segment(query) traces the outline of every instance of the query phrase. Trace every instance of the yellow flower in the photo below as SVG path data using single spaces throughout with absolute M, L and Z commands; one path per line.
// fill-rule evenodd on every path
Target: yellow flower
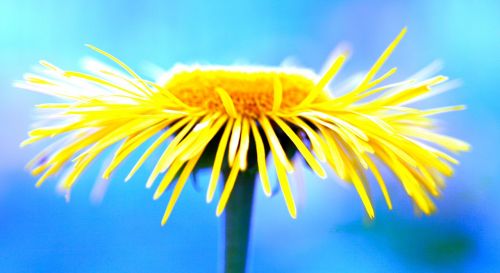
M 287 176 L 295 170 L 289 158 L 296 152 L 300 153 L 314 173 L 323 178 L 327 177 L 326 166 L 330 167 L 342 179 L 354 185 L 370 217 L 374 218 L 374 210 L 367 189 L 367 171 L 373 174 L 390 209 L 391 202 L 385 183 L 379 171 L 380 165 L 384 165 L 393 172 L 420 210 L 427 214 L 436 210 L 430 196 L 438 196 L 443 185 L 443 177 L 452 175 L 453 170 L 449 163 L 458 164 L 457 160 L 435 146 L 454 152 L 466 151 L 470 148 L 465 142 L 433 132 L 434 122 L 429 116 L 444 112 L 464 109 L 460 106 L 421 110 L 405 105 L 433 94 L 432 87 L 448 79 L 442 75 L 421 81 L 411 80 L 380 86 L 383 81 L 396 72 L 394 67 L 377 79 L 376 75 L 405 33 L 404 28 L 358 84 L 346 94 L 331 95 L 328 85 L 344 63 L 346 55 L 339 55 L 323 76 L 304 69 L 248 67 L 182 66 L 174 67 L 162 84 L 145 81 L 123 63 L 111 55 L 92 46 L 88 46 L 111 59 L 130 75 L 106 67 L 95 65 L 91 67 L 92 74 L 62 70 L 47 62 L 41 61 L 48 76 L 27 75 L 20 87 L 42 92 L 63 99 L 68 102 L 37 105 L 55 112 L 48 117 L 53 126 L 36 128 L 29 133 L 30 138 L 21 144 L 29 144 L 42 139 L 59 137 L 59 141 L 50 146 L 29 163 L 33 175 L 41 175 L 37 187 L 68 164 L 72 164 L 70 171 L 63 179 L 61 186 L 69 192 L 77 178 L 102 151 L 115 144 L 120 143 L 111 161 L 102 175 L 106 180 L 120 163 L 148 139 L 156 138 L 132 169 L 126 179 L 130 179 L 150 155 L 169 139 L 168 145 L 161 153 L 145 185 L 150 188 L 158 176 L 164 174 L 154 194 L 155 199 L 159 198 L 173 181 L 177 179 L 162 221 L 165 224 L 189 176 L 202 161 L 211 165 L 212 171 L 206 198 L 208 203 L 213 199 L 220 173 L 224 171 L 227 175 L 216 212 L 218 216 L 223 212 L 239 173 L 251 168 L 257 168 L 264 193 L 269 197 L 271 193 L 267 154 L 271 154 L 279 183 L 290 215 L 296 218 L 296 209 Z

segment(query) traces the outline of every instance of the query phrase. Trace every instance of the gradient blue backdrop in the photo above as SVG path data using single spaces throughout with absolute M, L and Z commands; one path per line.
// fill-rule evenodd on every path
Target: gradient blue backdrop
M 260 191 L 257 195 L 249 263 L 251 272 L 383 272 L 408 271 L 491 272 L 500 270 L 499 245 L 500 234 L 499 189 L 500 91 L 498 87 L 500 67 L 500 1 L 326 1 L 160 1 L 64 1 L 0 0 L 0 272 L 217 272 L 221 219 L 214 217 L 215 204 L 205 205 L 204 194 L 206 175 L 199 174 L 200 192 L 193 187 L 186 188 L 167 226 L 160 228 L 160 221 L 167 198 L 152 202 L 152 192 L 144 189 L 145 171 L 127 184 L 122 183 L 123 171 L 116 175 L 104 200 L 99 205 L 89 201 L 89 194 L 100 166 L 96 165 L 76 184 L 70 204 L 54 191 L 55 179 L 39 189 L 34 188 L 34 180 L 22 167 L 42 146 L 18 148 L 33 120 L 33 104 L 54 101 L 48 97 L 13 88 L 12 84 L 42 58 L 68 69 L 78 69 L 80 58 L 92 53 L 82 45 L 89 42 L 111 52 L 144 74 L 150 62 L 169 69 L 175 62 L 192 63 L 230 64 L 241 59 L 254 64 L 279 65 L 284 58 L 294 55 L 303 66 L 319 70 L 329 53 L 339 42 L 350 41 L 354 54 L 341 77 L 366 69 L 403 26 L 409 26 L 409 32 L 386 67 L 399 66 L 397 80 L 409 75 L 438 58 L 447 65 L 442 73 L 464 81 L 461 88 L 434 98 L 425 105 L 468 104 L 467 111 L 442 116 L 443 126 L 449 134 L 465 139 L 473 145 L 472 152 L 459 156 L 461 163 L 437 204 L 439 212 L 429 218 L 415 215 L 411 204 L 396 181 L 390 179 L 389 186 L 396 208 L 390 213 L 379 194 L 375 194 L 377 217 L 373 222 L 368 221 L 355 191 L 334 179 L 321 181 L 306 172 L 307 182 L 297 221 L 289 218 L 281 195 L 267 200 Z

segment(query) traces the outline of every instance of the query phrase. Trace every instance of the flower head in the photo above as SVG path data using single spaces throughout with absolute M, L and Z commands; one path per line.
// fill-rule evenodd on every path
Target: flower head
M 47 120 L 52 124 L 34 129 L 23 145 L 47 138 L 60 138 L 28 164 L 34 175 L 41 175 L 38 185 L 70 164 L 69 174 L 62 179 L 62 187 L 69 191 L 86 167 L 102 152 L 109 147 L 118 144 L 118 148 L 101 176 L 106 179 L 128 156 L 149 139 L 154 139 L 127 176 L 126 181 L 131 178 L 151 154 L 167 141 L 146 183 L 150 188 L 158 177 L 162 176 L 154 194 L 156 200 L 176 180 L 162 223 L 166 222 L 187 180 L 197 167 L 209 165 L 212 169 L 206 198 L 209 203 L 213 199 L 221 171 L 227 175 L 217 209 L 217 216 L 223 212 L 239 173 L 252 170 L 258 171 L 264 193 L 269 196 L 271 192 L 267 155 L 272 156 L 279 184 L 290 215 L 296 218 L 296 208 L 287 175 L 295 170 L 289 158 L 296 153 L 301 155 L 315 174 L 322 178 L 328 176 L 325 167 L 329 167 L 342 179 L 353 184 L 359 194 L 369 216 L 374 218 L 374 210 L 367 189 L 367 172 L 373 173 L 390 209 L 391 202 L 384 180 L 379 171 L 379 166 L 384 165 L 393 172 L 420 210 L 427 214 L 436 210 L 430 196 L 438 196 L 443 185 L 443 177 L 453 175 L 451 164 L 458 164 L 457 160 L 438 148 L 453 152 L 467 151 L 470 147 L 465 142 L 434 132 L 434 123 L 430 116 L 440 113 L 463 109 L 459 106 L 423 110 L 406 106 L 433 93 L 432 87 L 446 81 L 447 77 L 439 76 L 421 81 L 411 80 L 380 86 L 383 81 L 396 72 L 396 67 L 377 78 L 378 71 L 406 32 L 404 28 L 357 85 L 347 93 L 334 95 L 336 90 L 329 90 L 328 85 L 347 59 L 345 54 L 338 56 L 324 75 L 318 76 L 308 70 L 284 68 L 176 66 L 162 83 L 145 81 L 118 59 L 100 49 L 89 47 L 116 62 L 127 74 L 105 66 L 95 64 L 90 66 L 91 74 L 63 70 L 45 61 L 40 62 L 46 69 L 47 76 L 27 75 L 21 87 L 59 97 L 66 102 L 36 106 L 53 111 Z

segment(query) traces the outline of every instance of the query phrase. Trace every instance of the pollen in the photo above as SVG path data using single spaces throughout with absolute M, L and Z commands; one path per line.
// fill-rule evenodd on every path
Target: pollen
M 234 106 L 236 114 L 253 119 L 273 111 L 273 105 L 280 99 L 280 109 L 290 109 L 299 104 L 314 89 L 315 85 L 313 80 L 304 75 L 275 71 L 259 72 L 247 71 L 249 72 L 222 70 L 223 69 L 205 70 L 198 69 L 191 71 L 185 71 L 174 74 L 164 87 L 166 91 L 171 93 L 183 102 L 189 106 L 214 111 L 225 112 L 228 106 L 225 106 L 223 97 L 227 95 Z M 276 96 L 277 89 L 281 91 L 280 95 Z M 315 100 L 321 101 L 321 96 Z

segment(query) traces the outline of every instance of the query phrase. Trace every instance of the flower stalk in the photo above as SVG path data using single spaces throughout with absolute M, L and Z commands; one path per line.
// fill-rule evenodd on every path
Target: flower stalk
M 226 206 L 225 212 L 224 231 L 224 273 L 245 273 L 251 225 L 251 221 L 256 171 L 249 170 L 245 172 L 240 173 L 235 184 L 231 195 Z

